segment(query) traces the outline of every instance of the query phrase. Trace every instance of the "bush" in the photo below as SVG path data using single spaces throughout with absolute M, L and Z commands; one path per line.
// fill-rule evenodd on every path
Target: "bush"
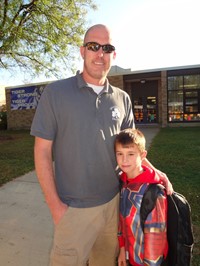
M 7 112 L 5 111 L 1 111 L 0 114 L 0 130 L 6 130 L 7 128 Z
M 5 104 L 1 106 L 0 109 L 0 130 L 6 130 L 7 128 L 7 111 L 6 104 Z

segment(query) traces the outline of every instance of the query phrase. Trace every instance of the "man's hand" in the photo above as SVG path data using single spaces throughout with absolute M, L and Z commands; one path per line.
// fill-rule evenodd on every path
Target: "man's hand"
M 154 170 L 156 175 L 157 175 L 159 181 L 159 179 L 160 179 L 165 187 L 166 189 L 167 194 L 170 195 L 173 193 L 173 188 L 171 183 L 168 178 L 166 174 L 157 169 L 149 162 L 147 158 L 146 157 L 143 161 L 143 164 L 147 166 L 148 167 L 149 167 Z
M 164 187 L 165 186 L 167 194 L 170 195 L 173 193 L 173 187 L 166 174 L 157 169 L 155 169 L 156 176 L 157 174 L 158 176 L 163 183 Z
M 60 206 L 59 207 L 57 206 L 58 207 L 53 209 L 55 210 L 51 210 L 52 214 L 53 221 L 56 226 L 60 221 L 66 212 L 68 208 L 68 206 L 62 202 L 60 202 Z

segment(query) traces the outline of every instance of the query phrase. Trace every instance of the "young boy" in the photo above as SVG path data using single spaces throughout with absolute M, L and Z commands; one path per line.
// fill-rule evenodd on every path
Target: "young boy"
M 120 216 L 118 237 L 120 250 L 118 261 L 118 266 L 125 266 L 128 260 L 129 265 L 139 266 L 143 265 L 156 266 L 160 266 L 167 253 L 168 246 L 167 241 L 166 231 L 167 201 L 165 193 L 159 195 L 155 207 L 146 219 L 143 232 L 140 222 L 140 209 L 143 195 L 147 187 L 150 183 L 160 183 L 160 180 L 156 176 L 154 171 L 142 164 L 147 154 L 145 147 L 145 138 L 142 132 L 136 129 L 127 129 L 120 132 L 116 137 L 114 145 L 117 163 L 122 172 L 121 177 L 122 185 L 120 203 Z

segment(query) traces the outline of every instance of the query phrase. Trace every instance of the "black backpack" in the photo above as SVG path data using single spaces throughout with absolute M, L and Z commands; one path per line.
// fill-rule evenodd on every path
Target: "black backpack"
M 167 217 L 167 236 L 169 248 L 167 257 L 165 261 L 160 265 L 165 266 L 190 266 L 191 261 L 194 242 L 193 232 L 191 218 L 191 209 L 189 204 L 185 197 L 177 192 L 173 192 L 172 195 L 167 195 L 168 206 Z M 146 219 L 148 215 L 153 209 L 155 205 L 158 194 L 165 188 L 159 184 L 150 184 L 147 188 L 143 196 L 140 213 L 141 223 L 142 228 L 144 231 L 144 224 Z

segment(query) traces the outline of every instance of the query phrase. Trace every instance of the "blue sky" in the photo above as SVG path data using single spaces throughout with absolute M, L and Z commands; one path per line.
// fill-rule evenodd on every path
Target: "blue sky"
M 200 64 L 200 54 L 199 50 L 200 44 L 200 36 L 199 32 L 200 18 L 199 12 L 200 8 L 200 0 L 96 0 L 95 2 L 98 6 L 98 11 L 89 11 L 88 18 L 88 26 L 98 23 L 107 24 L 113 32 L 117 54 L 114 64 L 124 68 L 130 68 L 133 70 L 143 70 L 167 67 L 191 65 Z M 12 76 L 7 72 L 0 72 L 0 85 L 11 86 L 32 82 L 42 82 L 47 80 L 42 76 L 34 80 L 30 80 L 16 72 L 16 76 Z M 82 62 L 76 65 L 79 70 L 82 66 Z M 2 89 L 0 89 L 0 98 L 2 93 Z
M 90 15 L 94 22 L 102 22 L 109 25 L 113 31 L 115 35 L 117 51 L 117 56 L 115 64 L 125 68 L 130 68 L 133 70 L 141 70 L 166 67 L 187 65 L 200 64 L 200 54 L 199 50 L 200 44 L 200 36 L 199 32 L 200 18 L 199 12 L 200 8 L 200 0 L 129 0 L 117 1 L 111 0 L 109 1 L 96 1 L 99 6 L 99 10 L 96 15 Z

